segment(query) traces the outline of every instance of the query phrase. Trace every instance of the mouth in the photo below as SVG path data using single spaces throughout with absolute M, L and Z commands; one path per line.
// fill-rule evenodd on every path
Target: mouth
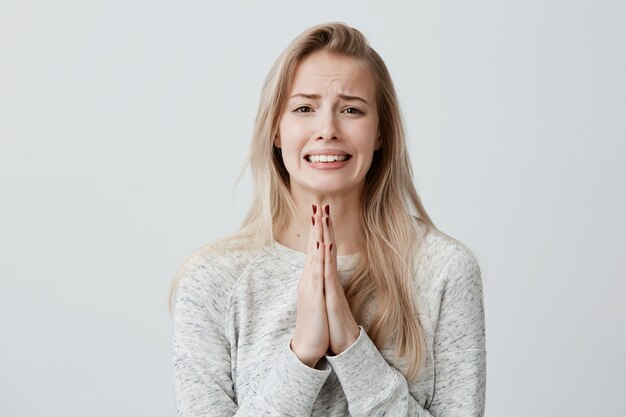
M 349 164 L 352 156 L 348 154 L 333 154 L 330 153 L 326 154 L 311 154 L 305 155 L 304 159 L 309 167 L 316 170 L 328 171 L 328 170 L 332 171 L 343 168 Z
M 307 162 L 312 163 L 326 163 L 343 162 L 349 160 L 352 156 L 348 154 L 340 155 L 334 155 L 328 154 L 330 155 L 306 155 L 304 158 Z

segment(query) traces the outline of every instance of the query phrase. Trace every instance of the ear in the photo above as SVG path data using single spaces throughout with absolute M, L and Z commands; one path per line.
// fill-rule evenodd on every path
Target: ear
M 274 139 L 273 144 L 274 146 L 280 149 L 281 147 L 281 143 L 280 136 L 278 135 L 276 135 Z

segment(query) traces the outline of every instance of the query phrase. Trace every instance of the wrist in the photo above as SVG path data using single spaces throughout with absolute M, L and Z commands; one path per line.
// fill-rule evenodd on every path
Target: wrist
M 338 355 L 342 353 L 348 349 L 356 342 L 360 335 L 360 328 L 357 324 L 356 327 L 346 334 L 346 338 L 344 340 L 342 344 L 336 346 L 331 350 L 334 356 Z
M 320 358 L 321 357 L 316 357 L 311 355 L 307 355 L 307 354 L 300 351 L 295 347 L 293 343 L 293 338 L 290 342 L 290 349 L 298 359 L 300 362 L 311 368 L 315 368 L 316 365 Z

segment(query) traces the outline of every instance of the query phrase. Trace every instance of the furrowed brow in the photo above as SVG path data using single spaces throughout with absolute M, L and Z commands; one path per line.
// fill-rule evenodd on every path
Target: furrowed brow
M 346 101 L 359 101 L 365 104 L 365 105 L 369 105 L 369 103 L 364 99 L 358 96 L 354 96 L 342 94 L 339 94 L 338 97 Z M 318 94 L 297 93 L 293 95 L 288 98 L 291 99 L 299 97 L 310 99 L 319 99 L 322 97 Z
M 339 97 L 344 100 L 349 101 L 360 101 L 367 105 L 369 104 L 366 100 L 358 96 L 353 96 L 341 94 L 340 93 Z
M 320 99 L 321 97 L 320 95 L 316 94 L 310 94 L 300 93 L 296 93 L 290 97 L 290 99 L 298 97 L 301 97 L 309 99 Z

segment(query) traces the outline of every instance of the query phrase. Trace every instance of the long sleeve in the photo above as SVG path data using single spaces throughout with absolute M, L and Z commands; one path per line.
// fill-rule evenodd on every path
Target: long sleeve
M 484 416 L 486 373 L 485 331 L 482 286 L 480 269 L 473 255 L 468 253 L 441 283 L 439 317 L 435 334 L 434 351 L 435 383 L 434 396 L 427 409 L 422 408 L 409 391 L 407 382 L 403 375 L 386 361 L 361 327 L 361 335 L 354 344 L 340 355 L 327 357 L 329 363 L 337 375 L 346 396 L 352 416 L 426 417 L 465 416 Z
M 219 269 L 196 264 L 186 268 L 176 293 L 173 333 L 173 354 L 175 393 L 178 417 L 235 416 L 308 416 L 322 386 L 330 373 L 330 368 L 322 370 L 310 368 L 300 362 L 285 343 L 278 356 L 263 379 L 257 381 L 251 394 L 247 395 L 241 404 L 237 403 L 231 372 L 231 348 L 225 328 L 225 315 L 227 311 L 228 297 L 227 278 L 220 276 Z
M 400 372 L 386 362 L 363 328 L 361 327 L 360 335 L 353 345 L 337 356 L 327 356 L 327 360 L 340 381 L 348 402 L 350 415 L 355 417 L 374 416 L 382 416 L 397 417 L 404 416 L 427 417 L 431 416 L 428 411 L 424 410 L 410 393 L 406 379 Z
M 440 309 L 433 347 L 436 371 L 434 396 L 428 410 L 435 416 L 453 415 L 458 416 L 483 416 L 485 407 L 486 383 L 486 348 L 484 304 L 481 271 L 477 260 L 469 250 L 464 249 L 465 256 L 459 262 L 442 286 Z

